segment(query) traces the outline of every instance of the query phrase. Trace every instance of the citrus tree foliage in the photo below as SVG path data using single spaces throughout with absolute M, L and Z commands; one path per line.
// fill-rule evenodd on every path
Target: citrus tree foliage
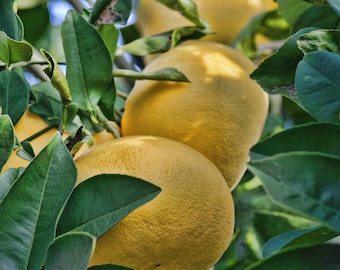
M 150 74 L 140 73 L 141 66 L 138 56 L 165 51 L 187 39 L 199 38 L 210 33 L 209 23 L 200 17 L 191 1 L 173 0 L 156 0 L 178 11 L 196 25 L 181 28 L 149 37 L 139 37 L 132 25 L 119 30 L 127 21 L 131 13 L 132 1 L 97 0 L 92 8 L 80 10 L 73 0 L 74 9 L 68 11 L 60 27 L 49 24 L 48 0 L 26 0 L 16 9 L 16 0 L 0 1 L 0 169 L 4 165 L 14 149 L 20 149 L 23 156 L 34 157 L 34 149 L 16 139 L 14 127 L 30 104 L 30 110 L 40 116 L 51 126 L 59 130 L 47 146 L 32 160 L 27 168 L 3 170 L 0 176 L 0 264 L 8 269 L 87 269 L 97 238 L 134 209 L 151 200 L 160 192 L 159 188 L 142 180 L 123 175 L 101 175 L 75 187 L 76 171 L 72 156 L 77 150 L 77 144 L 87 143 L 92 134 L 105 129 L 117 137 L 117 132 L 109 121 L 119 122 L 124 104 L 122 96 L 126 95 L 136 79 L 187 81 L 185 75 L 170 67 Z M 234 240 L 215 268 L 219 270 L 236 269 L 340 269 L 340 263 L 340 155 L 340 46 L 340 3 L 334 0 L 277 0 L 278 9 L 255 16 L 234 41 L 232 45 L 260 64 L 250 76 L 271 96 L 271 109 L 261 141 L 251 149 L 251 160 L 248 164 L 248 169 L 241 182 L 233 192 L 236 208 L 236 224 Z M 270 40 L 265 48 L 257 45 L 255 38 L 259 33 Z M 92 266 L 91 269 L 127 269 L 119 265 Z M 65 143 L 59 134 L 66 131 L 71 135 Z M 40 79 L 33 83 L 27 80 L 28 73 Z M 124 45 L 118 42 L 119 33 L 124 37 Z M 123 55 L 127 52 L 132 54 L 129 62 Z M 99 201 L 94 199 L 98 193 L 103 194 Z

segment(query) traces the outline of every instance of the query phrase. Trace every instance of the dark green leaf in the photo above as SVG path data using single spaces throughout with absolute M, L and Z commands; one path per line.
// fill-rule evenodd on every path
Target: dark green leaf
M 21 62 L 26 62 L 30 60 L 32 56 L 33 52 L 31 45 L 30 46 L 27 42 L 17 41 L 8 37 L 6 33 L 2 31 L 0 31 L 0 61 L 4 62 L 7 66 L 9 66 L 14 63 Z
M 45 267 L 45 270 L 61 270 L 59 269 L 68 270 L 87 270 L 90 259 L 95 248 L 95 243 L 96 239 L 91 235 L 85 232 L 71 232 L 62 235 L 58 237 L 53 241 L 48 250 Z
M 65 76 L 63 72 L 56 61 L 55 60 L 50 54 L 50 53 L 43 49 L 39 50 L 43 56 L 47 61 L 49 65 L 44 71 L 49 77 L 51 80 L 51 82 L 55 89 L 58 90 L 62 100 L 62 103 L 66 105 L 70 104 L 72 101 L 72 99 L 68 83 Z
M 8 193 L 11 187 L 19 176 L 21 172 L 20 169 L 11 168 L 0 174 L 0 206 L 3 199 Z
M 303 58 L 303 54 L 298 47 L 297 43 L 297 39 L 302 35 L 317 29 L 315 28 L 308 28 L 299 31 L 290 37 L 288 39 L 280 49 L 270 57 L 260 64 L 258 68 L 250 75 L 252 79 L 256 80 L 259 85 L 269 94 L 281 94 L 297 102 L 298 102 L 295 89 L 295 71 L 298 64 Z
M 273 135 L 270 137 L 260 142 L 251 149 L 251 153 L 259 154 L 263 156 L 270 156 L 281 153 L 297 151 L 302 151 L 319 152 L 340 157 L 340 146 L 339 141 L 340 125 L 329 123 L 310 123 L 304 125 L 296 126 Z
M 23 114 L 27 107 L 29 96 L 29 86 L 24 80 L 16 71 L 12 70 L 11 71 L 7 70 L 3 70 L 0 74 L 0 106 L 3 114 L 9 114 L 14 126 Z
M 146 203 L 151 200 L 159 194 L 160 190 L 159 188 L 145 181 L 140 180 L 133 177 L 124 175 L 105 174 L 93 177 L 83 182 L 76 187 L 69 200 L 61 217 L 58 227 L 58 233 L 61 234 L 73 230 L 82 231 L 86 231 L 97 237 L 104 233 L 132 211 L 138 207 Z
M 0 29 L 3 31 L 11 38 L 18 41 L 22 40 L 23 36 L 23 27 L 21 22 L 19 18 L 16 13 L 15 13 L 13 8 L 14 0 L 7 0 L 5 1 L 0 1 Z
M 293 27 L 293 32 L 297 31 L 300 29 L 308 27 L 315 27 L 329 29 L 339 29 L 340 25 L 340 19 L 337 13 L 329 6 L 327 6 L 313 5 L 307 9 L 303 12 L 295 23 Z
M 339 269 L 340 265 L 340 245 L 333 245 L 329 244 L 306 248 L 293 250 L 288 252 L 280 253 L 276 255 L 269 257 L 254 264 L 244 269 L 245 270 L 288 270 L 303 270 L 301 269 L 316 270 L 324 269 L 331 270 L 335 270 Z
M 69 85 L 73 102 L 81 109 L 89 111 L 93 111 L 103 94 L 109 87 L 112 81 L 112 64 L 110 54 L 105 44 L 97 31 L 78 14 L 73 11 L 69 11 L 63 24 L 61 29 L 65 54 L 67 65 L 66 75 Z
M 191 0 L 155 0 L 165 5 L 169 8 L 179 11 L 181 15 L 185 17 L 192 22 L 197 26 L 203 28 L 209 28 L 209 24 L 198 14 L 197 7 L 195 2 Z
M 340 78 L 337 73 L 340 68 L 340 56 L 331 52 L 325 51 L 316 51 L 305 55 L 302 61 L 297 66 L 295 78 L 297 94 L 300 102 L 305 110 L 309 113 L 316 119 L 320 121 L 330 121 L 339 122 L 340 118 Z
M 13 150 L 15 142 L 14 129 L 11 120 L 8 115 L 0 115 L 0 139 L 1 137 L 0 144 L 0 171 L 10 156 Z M 0 196 L 0 201 L 1 199 L 1 194 Z
M 110 86 L 106 91 L 101 98 L 99 102 L 99 105 L 100 109 L 107 119 L 114 121 L 115 119 L 115 110 L 116 92 L 116 88 L 114 80 L 112 80 L 112 82 Z
M 336 13 L 340 16 L 340 5 L 339 1 L 335 0 L 327 0 L 328 3 Z
M 120 0 L 116 1 L 108 0 L 97 0 L 92 10 L 89 18 L 89 22 L 96 25 L 105 24 L 126 24 L 131 12 L 132 4 L 132 0 Z
M 299 49 L 305 54 L 307 54 L 314 51 L 328 51 L 333 52 L 337 54 L 340 54 L 340 31 L 338 30 L 329 30 L 323 29 L 321 30 L 315 30 L 301 36 L 297 41 Z
M 118 77 L 133 78 L 131 79 L 141 80 L 145 79 L 149 80 L 168 81 L 186 82 L 190 82 L 186 76 L 175 68 L 167 67 L 169 68 L 166 68 L 151 72 L 147 73 L 136 72 L 136 71 L 125 69 L 114 69 L 112 73 L 113 73 L 113 76 Z
M 318 220 L 338 232 L 340 232 L 340 198 L 337 191 L 340 190 L 340 159 L 329 155 L 313 152 L 291 152 L 289 153 L 277 154 L 272 157 L 265 158 L 258 160 L 252 161 L 247 165 L 250 171 L 261 179 L 267 192 L 274 200 L 277 203 L 302 214 Z
M 269 240 L 264 246 L 263 252 L 263 256 L 266 257 L 286 250 L 299 249 L 297 248 L 310 247 L 316 245 L 323 244 L 327 241 L 339 235 L 335 232 L 326 227 L 319 226 L 312 228 L 294 231 L 279 235 Z
M 40 269 L 44 261 L 48 247 L 53 239 L 55 234 L 56 223 L 62 209 L 74 186 L 76 177 L 76 171 L 73 160 L 62 141 L 60 135 L 56 135 L 51 141 L 30 164 L 14 183 L 0 205 L 0 259 L 1 265 L 6 265 L 6 269 Z

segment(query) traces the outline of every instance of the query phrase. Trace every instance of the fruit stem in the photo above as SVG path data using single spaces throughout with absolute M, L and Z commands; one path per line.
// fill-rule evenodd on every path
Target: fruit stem
M 54 124 L 49 125 L 41 130 L 32 135 L 20 142 L 21 143 L 23 143 L 27 141 L 29 142 L 33 140 L 50 130 L 54 128 L 57 128 L 59 126 L 59 122 L 57 121 L 53 123 Z
M 96 106 L 97 124 L 98 124 L 104 128 L 109 132 L 116 138 L 117 138 L 121 137 L 118 131 L 111 125 L 109 120 L 107 119 L 98 106 Z

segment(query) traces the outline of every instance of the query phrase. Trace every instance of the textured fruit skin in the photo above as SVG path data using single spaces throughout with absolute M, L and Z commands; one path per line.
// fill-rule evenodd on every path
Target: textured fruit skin
M 216 34 L 206 36 L 204 39 L 227 44 L 237 36 L 243 27 L 248 23 L 251 18 L 260 13 L 269 10 L 275 9 L 278 5 L 272 0 L 208 0 L 195 0 L 198 9 L 198 13 L 210 24 L 210 28 L 216 32 Z M 156 34 L 174 29 L 174 28 L 193 25 L 190 21 L 187 20 L 177 12 L 170 9 L 155 0 L 141 0 L 139 9 L 137 15 L 138 19 L 137 26 L 142 36 L 146 36 Z
M 259 140 L 267 116 L 268 106 L 268 95 L 248 76 L 255 68 L 254 64 L 247 58 L 228 46 L 213 42 L 192 40 L 185 43 L 163 54 L 147 65 L 144 71 L 148 72 L 171 66 L 183 72 L 192 83 L 183 83 L 159 81 L 137 81 L 126 101 L 125 110 L 122 120 L 122 135 L 152 135 L 165 137 L 180 141 L 196 149 L 210 159 L 221 171 L 231 189 L 235 187 L 246 170 L 246 163 L 249 159 L 248 153 L 251 146 Z
M 95 147 L 75 160 L 78 171 L 78 183 L 92 176 L 103 173 L 109 173 L 124 174 L 140 178 L 159 186 L 163 190 L 156 198 L 135 210 L 98 239 L 91 265 L 106 264 L 118 264 L 138 270 L 165 269 L 207 270 L 217 262 L 229 245 L 234 230 L 234 207 L 230 191 L 218 169 L 206 158 L 198 152 L 187 146 L 178 142 L 164 138 L 151 136 L 127 136 Z

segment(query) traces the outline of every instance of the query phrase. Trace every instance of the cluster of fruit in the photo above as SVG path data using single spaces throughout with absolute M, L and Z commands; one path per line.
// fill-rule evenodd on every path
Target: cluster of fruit
M 168 67 L 173 67 L 184 73 L 190 82 L 176 82 L 143 80 L 137 81 L 127 99 L 121 125 L 122 138 L 113 140 L 107 132 L 100 133 L 94 139 L 96 145 L 75 159 L 78 172 L 78 184 L 92 176 L 105 173 L 126 174 L 146 180 L 160 187 L 162 191 L 155 199 L 135 210 L 120 222 L 98 239 L 91 264 L 113 264 L 122 265 L 136 269 L 209 269 L 218 261 L 230 244 L 234 229 L 234 207 L 231 193 L 245 172 L 249 149 L 259 140 L 267 116 L 268 106 L 268 98 L 264 91 L 248 76 L 256 67 L 248 58 L 226 45 L 252 16 L 266 9 L 273 7 L 272 1 L 221 1 L 196 1 L 200 12 L 217 33 L 206 40 L 196 40 L 188 41 L 162 54 L 146 65 L 145 73 Z M 145 0 L 141 2 L 138 25 L 142 34 L 147 35 L 167 30 L 167 26 L 161 26 L 161 22 L 169 23 L 169 28 L 173 28 L 184 23 L 178 14 L 173 13 L 158 3 Z M 40 121 L 28 111 L 15 127 L 16 135 L 27 134 L 27 126 L 23 128 L 21 122 L 30 125 L 28 119 L 34 122 L 33 127 Z M 32 141 L 34 149 L 39 151 L 55 130 Z M 28 165 L 19 163 L 13 155 L 4 168 Z M 165 8 L 168 15 L 162 13 Z

